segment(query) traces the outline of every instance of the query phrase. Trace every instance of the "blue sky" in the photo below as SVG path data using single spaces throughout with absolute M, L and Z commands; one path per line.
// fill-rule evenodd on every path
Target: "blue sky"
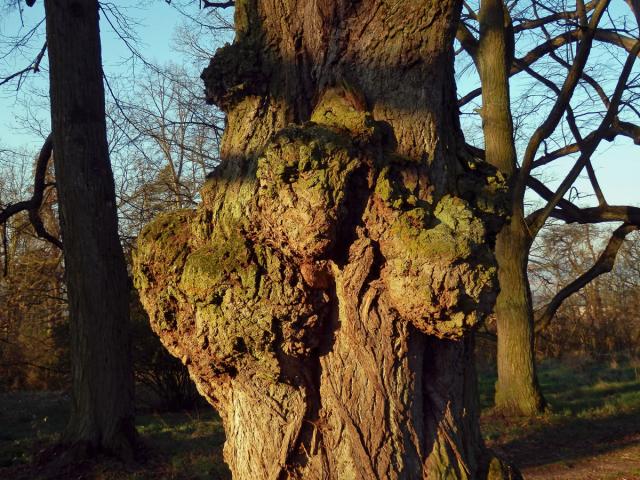
M 170 5 L 161 0 L 141 2 L 132 7 L 129 1 L 118 0 L 113 3 L 123 9 L 129 17 L 136 20 L 135 30 L 140 40 L 138 47 L 148 60 L 160 64 L 168 62 L 182 63 L 184 59 L 172 49 L 173 37 L 176 27 L 183 21 L 183 17 Z M 640 177 L 640 147 L 627 140 L 617 140 L 614 144 L 604 143 L 594 157 L 594 165 L 609 203 L 640 205 L 640 188 L 638 184 Z M 24 132 L 17 128 L 15 118 L 25 113 L 23 103 L 19 101 L 21 93 L 16 93 L 14 88 L 6 85 L 0 87 L 0 145 L 14 147 L 27 145 L 36 150 L 42 140 L 31 132 Z M 131 54 L 125 44 L 113 32 L 110 26 L 103 19 L 101 23 L 105 72 L 110 75 L 126 72 L 141 66 L 127 61 Z M 20 17 L 14 12 L 0 11 L 0 35 L 15 33 Z M 24 8 L 24 29 L 38 22 L 43 16 L 42 0 L 38 0 L 34 8 Z M 47 75 L 44 69 L 41 74 L 29 76 L 27 88 L 37 87 L 46 92 L 47 84 Z M 42 44 L 42 37 L 34 39 L 31 48 L 26 50 L 18 60 L 21 67 L 33 57 Z M 547 177 L 561 180 L 563 172 L 571 166 L 567 161 L 547 173 Z M 579 182 L 580 190 L 589 193 L 591 188 L 584 179 Z M 6 72 L 11 66 L 0 60 L 0 71 Z M 468 85 L 460 84 L 458 90 L 465 93 L 468 89 Z M 198 11 L 195 1 L 191 11 Z M 194 78 L 194 82 L 199 82 L 199 78 Z M 625 8 L 621 5 L 614 8 Z
M 131 6 L 131 2 L 118 0 L 111 3 L 117 6 L 133 21 L 132 25 L 139 40 L 136 46 L 148 61 L 157 64 L 164 64 L 168 62 L 181 63 L 184 59 L 172 49 L 175 30 L 185 19 L 174 7 L 161 0 L 141 2 L 136 6 Z M 44 91 L 49 87 L 45 59 L 41 73 L 29 76 L 21 92 L 16 92 L 15 84 L 0 86 L 0 145 L 15 147 L 22 145 L 29 145 L 37 148 L 42 141 L 31 132 L 24 132 L 17 128 L 15 117 L 24 114 L 25 108 L 22 102 L 32 88 L 38 88 Z M 104 70 L 108 76 L 133 73 L 142 66 L 140 61 L 130 61 L 131 53 L 125 43 L 115 33 L 102 14 L 101 19 L 101 33 Z M 41 35 L 31 41 L 31 46 L 13 60 L 14 71 L 23 67 L 32 60 L 44 41 L 44 28 L 40 27 Z M 6 12 L 0 11 L 0 36 L 15 34 L 21 18 L 16 11 Z M 25 7 L 23 12 L 24 32 L 43 18 L 44 14 L 42 0 L 38 0 L 33 8 Z M 0 72 L 11 72 L 12 65 L 0 60 Z M 197 12 L 197 1 L 190 11 Z M 202 81 L 196 77 L 193 82 Z

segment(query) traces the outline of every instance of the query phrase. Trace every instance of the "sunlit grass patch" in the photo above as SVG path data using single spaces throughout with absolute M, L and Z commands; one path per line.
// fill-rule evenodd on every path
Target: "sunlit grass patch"
M 568 415 L 582 416 L 593 414 L 611 412 L 612 408 L 626 411 L 640 409 L 640 377 L 637 373 L 635 364 L 631 361 L 601 362 L 580 358 L 563 360 L 549 360 L 541 362 L 538 368 L 539 381 L 544 395 L 549 404 L 549 415 L 570 416 Z M 485 413 L 490 413 L 493 403 L 494 387 L 497 376 L 495 370 L 485 369 L 479 375 L 479 390 L 481 407 Z

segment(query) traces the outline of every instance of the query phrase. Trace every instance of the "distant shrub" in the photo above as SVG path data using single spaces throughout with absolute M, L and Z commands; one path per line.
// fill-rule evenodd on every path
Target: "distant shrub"
M 597 278 L 566 300 L 556 314 L 549 326 L 539 333 L 536 342 L 538 354 L 543 357 L 563 357 L 575 355 L 585 355 L 610 362 L 618 357 L 626 359 L 640 357 L 640 236 L 632 234 L 628 236 L 618 254 L 612 271 Z M 589 225 L 559 225 L 548 228 L 540 237 L 531 259 L 529 272 L 537 308 L 547 304 L 556 292 L 593 266 L 609 238 L 610 230 Z
M 172 411 L 191 409 L 203 401 L 189 375 L 187 368 L 177 359 L 168 353 L 157 336 L 151 329 L 148 318 L 135 293 L 131 308 L 132 338 L 134 370 L 137 386 L 137 394 L 139 401 L 145 402 L 157 409 Z M 148 391 L 153 395 L 149 399 Z
M 0 274 L 0 390 L 56 390 L 66 388 L 69 382 L 69 368 L 68 364 L 69 342 L 66 294 L 62 280 L 63 274 L 61 252 L 50 245 L 35 241 L 25 234 L 14 234 L 6 273 Z M 25 221 L 20 216 L 13 222 Z

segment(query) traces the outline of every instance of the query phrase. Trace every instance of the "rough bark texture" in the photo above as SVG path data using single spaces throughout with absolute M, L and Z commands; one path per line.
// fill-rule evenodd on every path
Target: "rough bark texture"
M 486 452 L 479 433 L 472 356 L 473 330 L 495 301 L 496 269 L 491 247 L 503 216 L 504 181 L 493 168 L 466 155 L 455 106 L 452 42 L 460 6 L 459 1 L 391 1 L 245 0 L 236 2 L 236 41 L 219 50 L 203 75 L 209 99 L 227 112 L 228 122 L 222 148 L 223 162 L 202 190 L 203 204 L 196 210 L 165 214 L 143 230 L 134 259 L 136 283 L 153 325 L 170 351 L 186 363 L 200 390 L 221 413 L 227 436 L 224 456 L 236 478 L 341 478 L 514 478 L 518 475 Z
M 73 399 L 71 416 L 64 441 L 93 449 L 106 450 L 129 457 L 135 436 L 133 412 L 133 381 L 129 349 L 128 301 L 129 295 L 126 267 L 118 235 L 114 185 L 107 144 L 97 1 L 45 0 L 50 75 L 50 87 L 55 168 L 61 220 L 71 331 L 72 382 Z

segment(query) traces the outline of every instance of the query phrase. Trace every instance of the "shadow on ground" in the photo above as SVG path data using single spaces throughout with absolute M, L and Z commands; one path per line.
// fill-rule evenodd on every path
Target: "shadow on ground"
M 618 470 L 635 475 L 640 465 L 640 459 L 622 464 L 616 452 L 640 450 L 640 376 L 634 363 L 599 363 L 589 360 L 570 359 L 563 362 L 557 361 L 543 362 L 540 367 L 540 378 L 543 391 L 551 406 L 551 411 L 538 417 L 508 420 L 492 411 L 491 397 L 496 373 L 486 369 L 480 380 L 481 400 L 484 408 L 482 419 L 483 432 L 489 445 L 524 470 L 546 470 L 544 475 L 537 474 L 534 478 L 572 478 L 554 468 L 542 469 L 537 467 L 556 465 L 558 470 L 589 464 L 605 467 L 607 462 L 614 463 Z M 640 478 L 636 476 L 626 476 L 623 478 Z M 584 478 L 606 478 L 597 476 Z

